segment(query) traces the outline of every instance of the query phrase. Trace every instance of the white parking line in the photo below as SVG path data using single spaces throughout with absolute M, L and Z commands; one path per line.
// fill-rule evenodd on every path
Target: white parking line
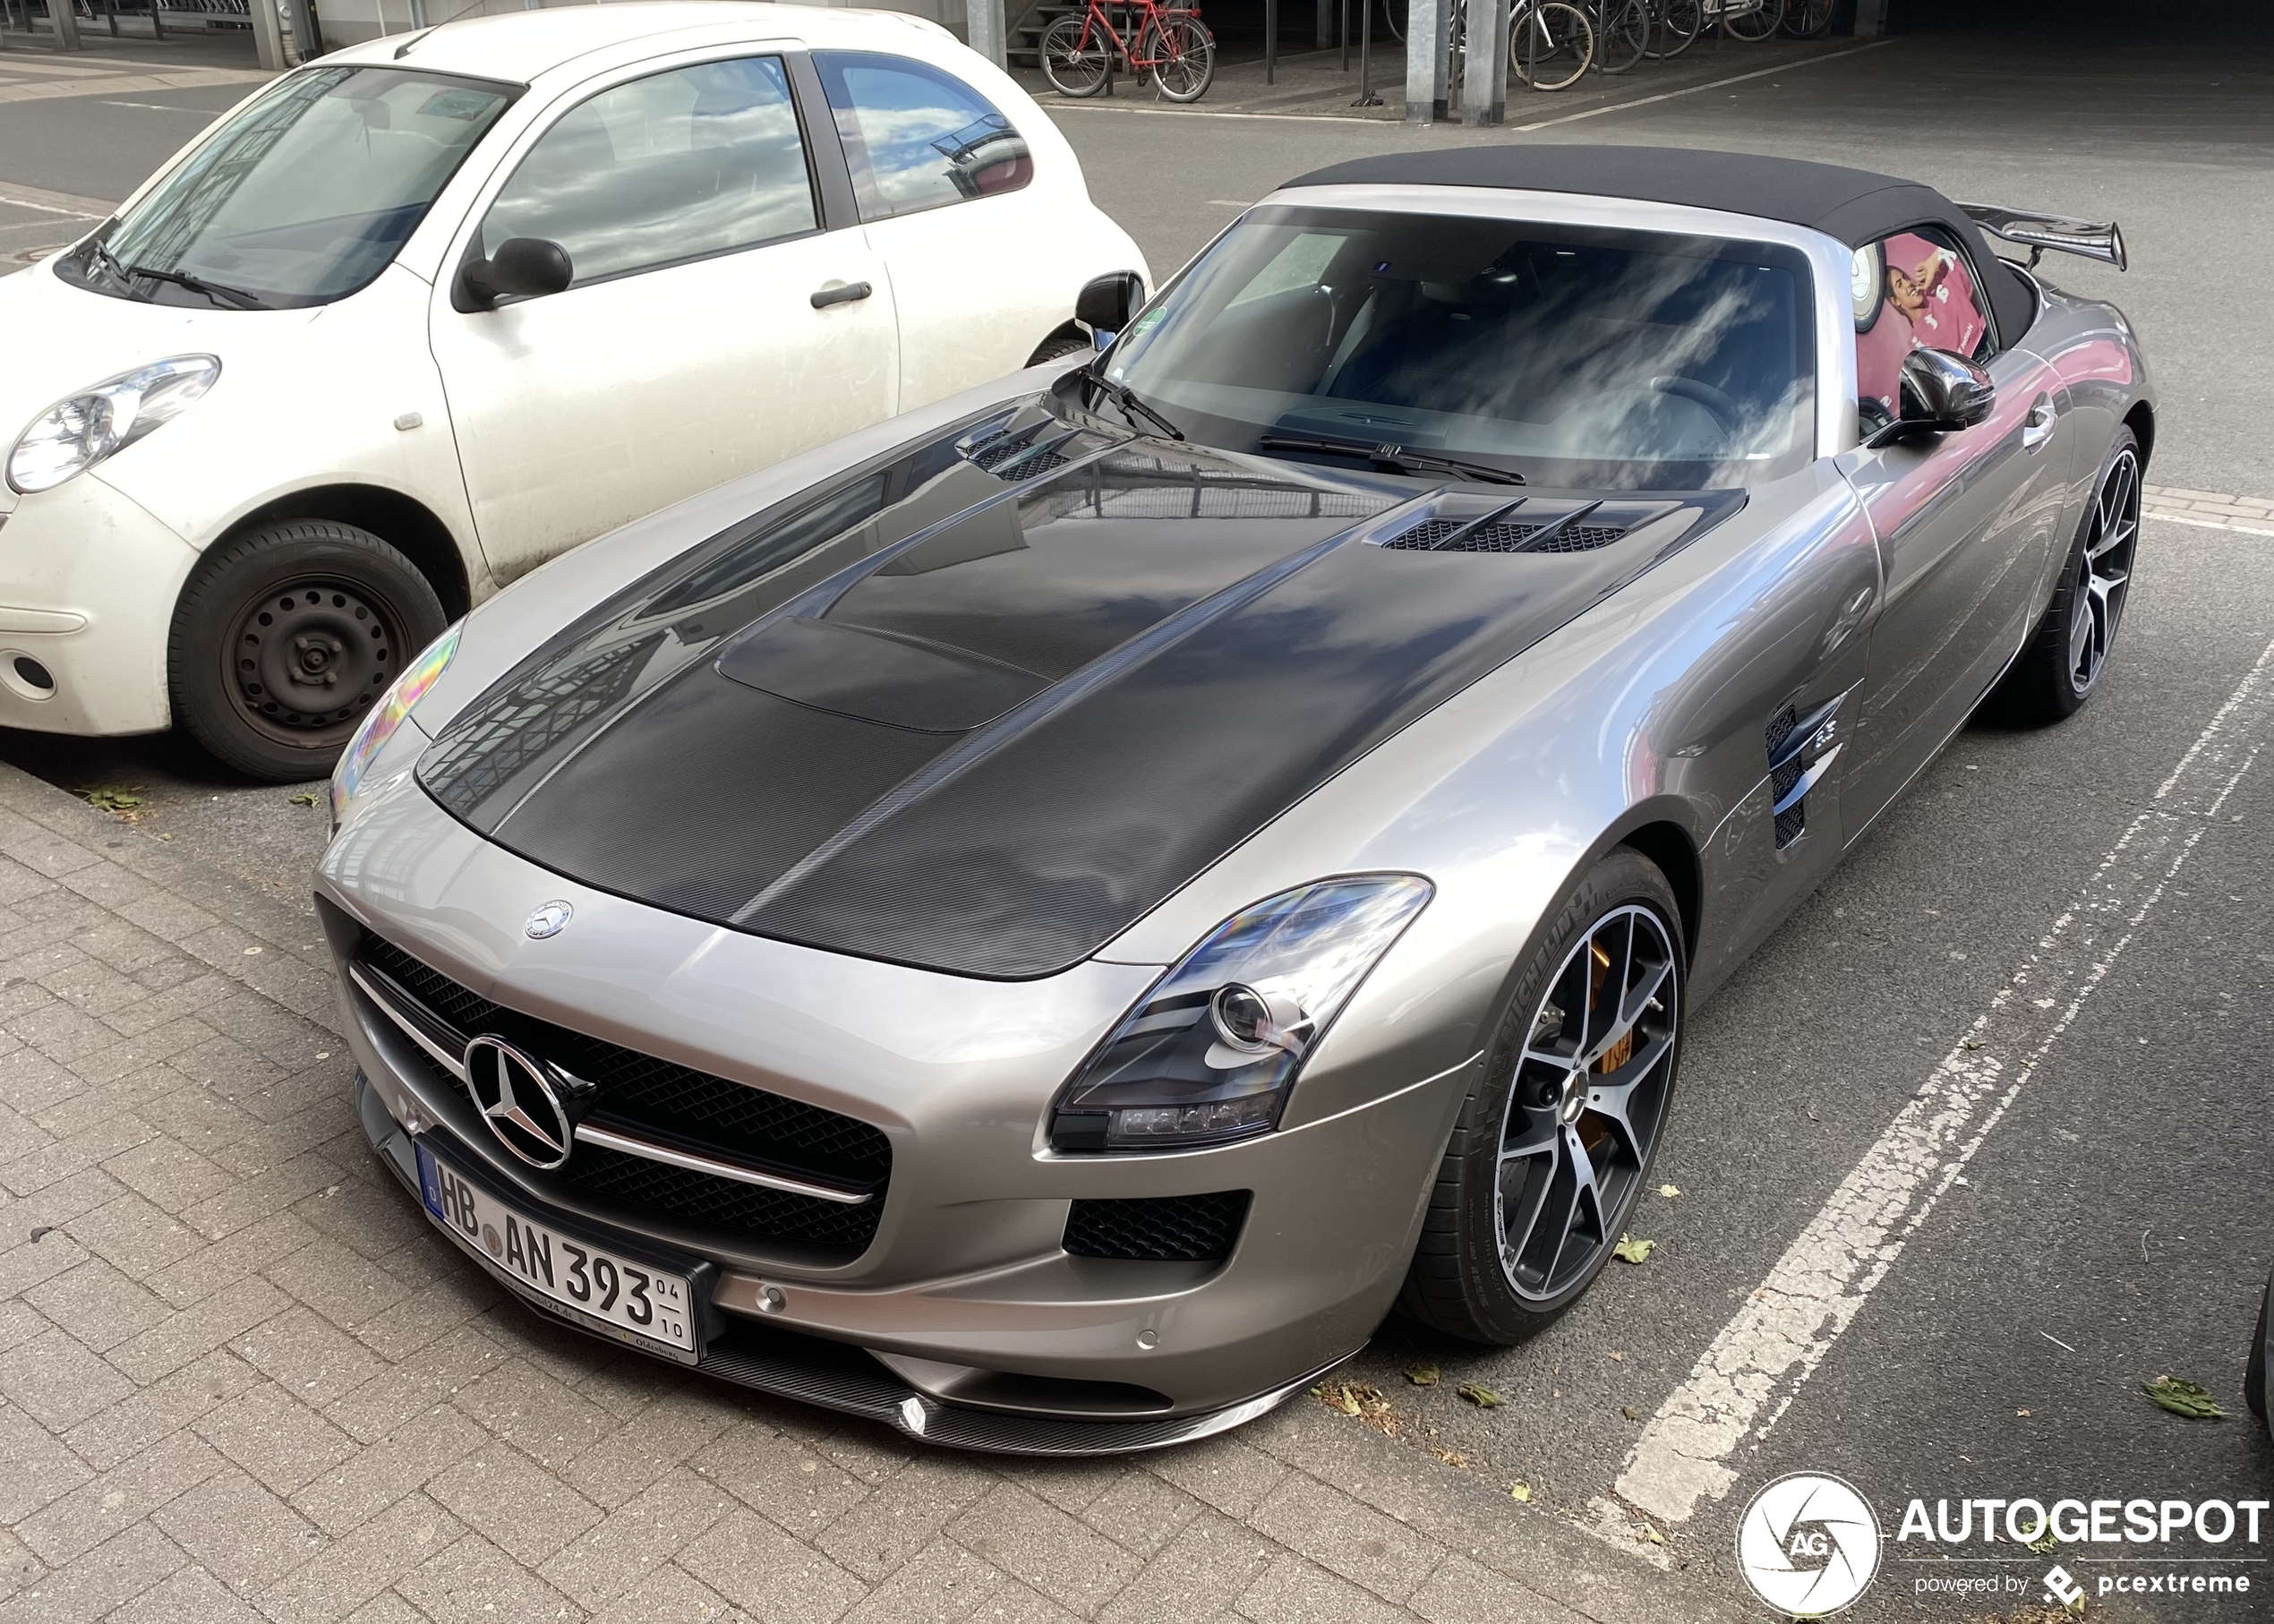
M 1767 1435 L 2052 1047 L 2133 937 L 2257 754 L 2274 707 L 2274 646 L 2270 645 L 2068 908 L 1799 1236 L 1646 1425 L 1613 1492 L 1641 1512 L 1680 1523 L 1738 1482 L 1731 1458 Z
M 1611 114 L 1716 89 L 1774 73 L 1792 72 L 1876 48 L 1891 42 L 1882 38 L 1851 48 L 1785 63 L 1704 83 L 1618 102 L 1541 121 L 1510 126 L 1511 132 L 1526 132 Z

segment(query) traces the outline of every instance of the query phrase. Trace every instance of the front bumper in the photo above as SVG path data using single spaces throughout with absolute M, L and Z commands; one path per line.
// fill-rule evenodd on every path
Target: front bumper
M 1244 1399 L 1210 1410 L 1173 1416 L 1085 1419 L 975 1408 L 938 1398 L 903 1381 L 865 1350 L 731 1315 L 720 1315 L 694 1368 L 735 1384 L 882 1423 L 914 1439 L 954 1449 L 1036 1456 L 1071 1457 L 1119 1454 L 1171 1447 L 1230 1430 L 1265 1414 L 1342 1363 L 1340 1357 Z M 389 1114 L 377 1090 L 359 1074 L 355 1084 L 358 1117 L 377 1155 L 416 1201 L 419 1179 L 411 1136 Z M 490 1276 L 554 1322 L 599 1336 L 593 1328 L 565 1317 L 550 1303 L 452 1230 L 436 1226 Z M 539 1209 L 539 1216 L 575 1230 L 578 1221 Z M 515 1192 L 509 1199 L 529 1205 L 526 1193 Z
M 181 536 L 93 474 L 85 474 L 49 491 L 21 498 L 0 523 L 0 726 L 78 735 L 115 735 L 163 731 L 171 722 L 166 655 L 175 606 L 198 554 Z M 28 677 L 19 662 L 30 662 L 51 679 L 45 685 Z

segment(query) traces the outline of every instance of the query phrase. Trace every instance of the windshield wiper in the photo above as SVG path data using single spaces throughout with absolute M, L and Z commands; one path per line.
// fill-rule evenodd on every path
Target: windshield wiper
M 246 291 L 211 282 L 187 272 L 120 264 L 114 257 L 111 261 L 128 277 L 152 279 L 175 285 L 201 295 L 217 303 L 232 302 L 240 309 L 265 310 L 270 308 L 265 301 Z
M 1491 466 L 1417 451 L 1395 444 L 1364 445 L 1322 439 L 1265 435 L 1257 442 L 1261 449 L 1301 451 L 1355 457 L 1400 474 L 1444 473 L 1485 483 L 1519 484 L 1526 483 L 1520 474 Z
M 1133 423 L 1139 415 L 1149 420 L 1174 440 L 1184 440 L 1187 437 L 1175 424 L 1147 403 L 1127 385 L 1095 373 L 1086 373 L 1085 378 L 1090 384 L 1116 403 Z

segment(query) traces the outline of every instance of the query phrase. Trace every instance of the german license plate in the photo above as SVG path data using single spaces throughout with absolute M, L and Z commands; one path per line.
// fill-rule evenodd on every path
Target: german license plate
M 421 1144 L 416 1149 L 423 1202 L 435 1220 L 466 1240 L 498 1269 L 530 1290 L 584 1317 L 693 1353 L 691 1289 L 686 1278 L 656 1269 L 530 1218 L 463 1176 Z

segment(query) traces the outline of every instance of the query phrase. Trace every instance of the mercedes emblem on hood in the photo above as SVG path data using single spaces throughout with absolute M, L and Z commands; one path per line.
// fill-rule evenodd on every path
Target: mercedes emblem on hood
M 557 899 L 541 904 L 530 913 L 525 923 L 525 932 L 532 939 L 547 939 L 559 934 L 573 917 L 573 907 L 568 901 Z
M 486 1126 L 506 1150 L 521 1160 L 539 1169 L 551 1170 L 565 1166 L 574 1144 L 574 1127 L 567 1099 L 568 1090 L 551 1066 L 494 1034 L 483 1034 L 469 1042 L 463 1057 L 467 1083 Z

